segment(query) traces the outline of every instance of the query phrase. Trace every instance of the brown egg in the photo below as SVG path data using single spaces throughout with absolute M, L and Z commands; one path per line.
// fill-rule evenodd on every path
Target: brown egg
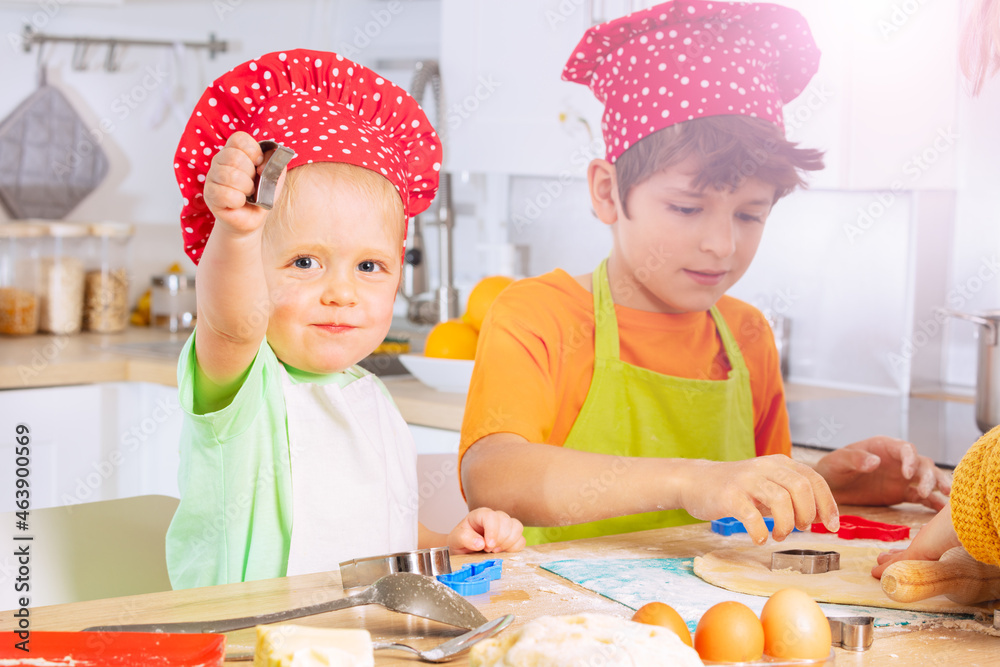
M 771 657 L 786 659 L 820 659 L 825 657 L 831 652 L 831 630 L 827 619 L 817 603 L 803 591 L 793 588 L 787 588 L 774 593 L 769 599 L 762 610 L 761 617 L 765 638 L 764 652 Z
M 676 610 L 662 602 L 650 602 L 638 609 L 631 619 L 636 622 L 665 627 L 677 634 L 684 643 L 693 647 L 691 634 L 684 620 Z
M 702 660 L 718 662 L 748 662 L 758 660 L 762 657 L 764 646 L 764 632 L 760 621 L 754 612 L 747 606 L 735 601 L 725 601 L 717 604 L 707 610 L 700 619 L 695 632 L 694 647 Z

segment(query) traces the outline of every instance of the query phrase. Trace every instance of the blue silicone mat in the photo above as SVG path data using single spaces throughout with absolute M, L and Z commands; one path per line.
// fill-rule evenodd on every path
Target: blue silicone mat
M 719 602 L 733 600 L 743 603 L 759 614 L 768 598 L 729 591 L 701 580 L 693 571 L 693 559 L 668 559 L 575 559 L 555 561 L 541 564 L 542 568 L 626 606 L 634 610 L 651 601 L 662 601 L 674 608 L 684 619 L 690 630 L 694 630 L 701 615 L 710 607 Z M 844 616 L 867 615 L 875 617 L 875 626 L 905 625 L 943 618 L 971 618 L 971 615 L 949 615 L 862 606 L 819 603 L 827 616 Z

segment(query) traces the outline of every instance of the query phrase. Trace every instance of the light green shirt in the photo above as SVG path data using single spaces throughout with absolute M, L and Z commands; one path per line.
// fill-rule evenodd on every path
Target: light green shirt
M 178 589 L 278 577 L 286 575 L 292 527 L 292 498 L 290 453 L 285 402 L 282 387 L 283 368 L 294 383 L 336 384 L 343 387 L 370 373 L 356 366 L 340 373 L 317 376 L 282 364 L 265 340 L 231 404 L 213 413 L 195 414 L 198 403 L 194 390 L 196 359 L 193 333 L 182 351 L 178 366 L 179 401 L 185 413 L 180 446 L 179 489 L 182 498 L 166 535 L 166 559 L 172 587 Z

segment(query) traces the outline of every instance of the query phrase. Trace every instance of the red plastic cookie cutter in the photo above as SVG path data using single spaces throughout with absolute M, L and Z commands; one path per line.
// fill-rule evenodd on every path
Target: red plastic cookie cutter
M 876 522 L 859 516 L 849 515 L 840 515 L 840 527 L 836 534 L 843 539 L 874 539 L 884 541 L 895 541 L 908 539 L 910 531 L 909 526 Z M 811 530 L 815 533 L 830 533 L 822 523 L 813 523 Z

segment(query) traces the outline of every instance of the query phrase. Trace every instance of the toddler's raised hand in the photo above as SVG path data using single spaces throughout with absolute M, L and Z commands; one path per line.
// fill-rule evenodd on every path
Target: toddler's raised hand
M 206 204 L 216 219 L 216 224 L 238 234 L 244 234 L 256 231 L 264 224 L 268 211 L 259 207 L 247 204 L 247 197 L 253 194 L 255 187 L 255 178 L 263 168 L 264 156 L 258 142 L 245 132 L 237 132 L 230 136 L 225 145 L 213 158 L 205 181 L 204 196 Z M 276 195 L 280 192 L 285 173 L 279 179 Z
M 520 551 L 525 545 L 523 534 L 523 526 L 520 521 L 511 517 L 504 512 L 487 508 L 477 508 L 469 513 L 448 535 L 447 545 L 453 553 L 459 554 L 480 551 L 489 552 Z

